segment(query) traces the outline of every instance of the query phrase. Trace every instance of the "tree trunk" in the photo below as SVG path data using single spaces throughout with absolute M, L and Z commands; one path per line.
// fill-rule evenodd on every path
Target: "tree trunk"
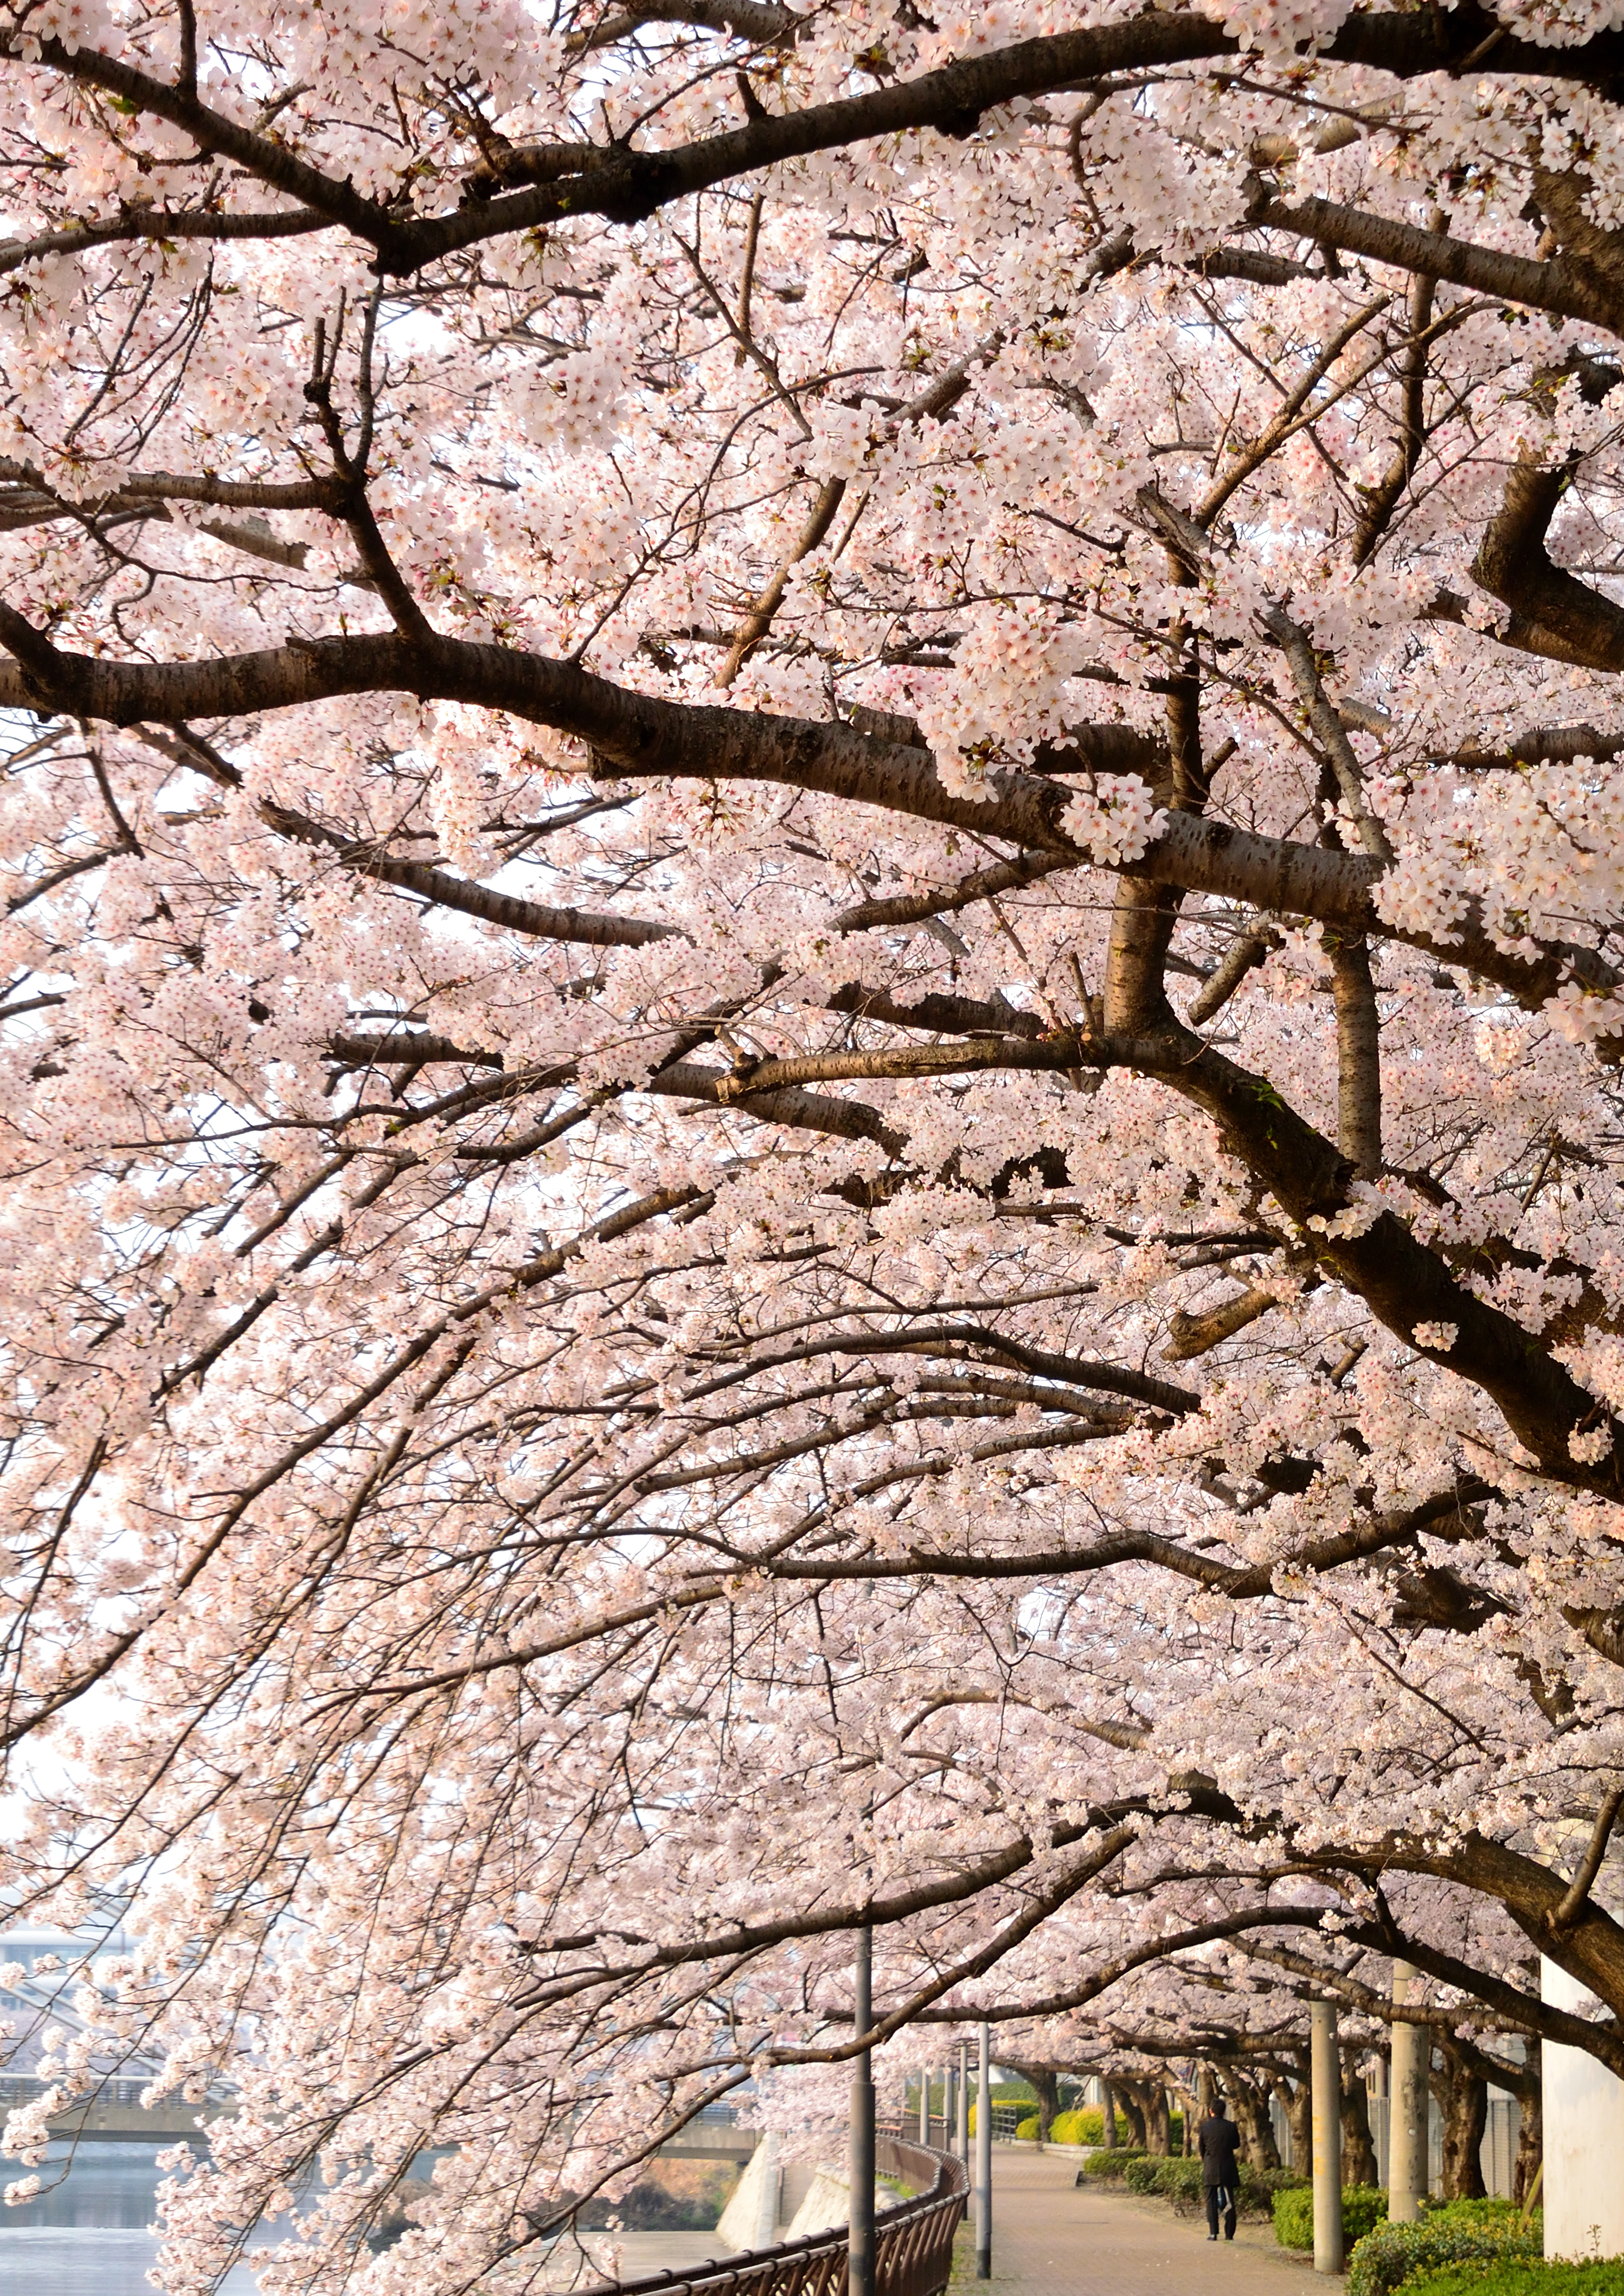
M 1168 2157 L 1171 2151 L 1167 2092 L 1163 2084 L 1157 2082 L 1150 2084 L 1144 2094 L 1147 2150 L 1158 2157 Z
M 1143 2151 L 1147 2150 L 1145 2113 L 1136 2093 L 1136 2085 L 1121 2080 L 1118 2084 L 1119 2102 L 1122 2114 L 1128 2124 L 1129 2148 Z
M 1542 2160 L 1543 2144 L 1541 2087 L 1539 2079 L 1541 2042 L 1535 2037 L 1527 2042 L 1527 2062 L 1535 2076 L 1526 2093 L 1519 2095 L 1520 2121 L 1518 2147 L 1513 2176 L 1513 2198 L 1525 2209 L 1535 2176 Z
M 1103 2130 L 1104 2145 L 1108 2149 L 1118 2149 L 1119 2135 L 1116 2105 L 1116 2092 L 1114 2084 L 1106 2080 L 1103 2085 Z
M 1442 2175 L 1443 2195 L 1446 2200 L 1479 2198 L 1487 2195 L 1479 2156 L 1487 2120 L 1487 2082 L 1468 2072 L 1445 2042 L 1441 2074 L 1434 2074 L 1434 2088 L 1444 2114 Z
M 1269 2108 L 1270 2090 L 1262 2083 L 1232 2070 L 1228 2079 L 1234 2115 L 1241 2135 L 1243 2157 L 1249 2166 L 1260 2170 L 1278 2169 L 1282 2165 Z
M 1282 2076 L 1274 2082 L 1274 2089 L 1286 2115 L 1291 2135 L 1292 2167 L 1300 2173 L 1308 2175 L 1312 2159 L 1312 2095 L 1306 2070 L 1301 2070 L 1294 2079 Z
M 1061 2109 L 1058 2070 L 1051 2064 L 1025 2062 L 1010 2056 L 998 2061 L 1028 2082 L 1038 2098 L 1038 2141 L 1045 2144 L 1048 2139 L 1052 2120 Z
M 1369 2120 L 1366 2086 L 1362 2073 L 1357 2070 L 1352 2053 L 1343 2053 L 1341 2060 L 1341 2119 L 1342 2129 L 1341 2177 L 1343 2186 L 1375 2186 L 1379 2180 L 1378 2163 Z

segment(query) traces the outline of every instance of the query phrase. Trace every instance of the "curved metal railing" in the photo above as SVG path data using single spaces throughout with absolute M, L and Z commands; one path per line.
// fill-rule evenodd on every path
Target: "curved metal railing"
M 875 2228 L 875 2296 L 942 2296 L 949 2280 L 955 2236 L 967 2204 L 970 2183 L 965 2167 L 956 2156 L 884 2134 L 876 2134 L 876 2170 L 926 2188 L 877 2216 Z M 619 2296 L 846 2296 L 849 2232 L 842 2226 L 719 2260 L 709 2259 L 685 2273 L 671 2269 L 617 2284 Z

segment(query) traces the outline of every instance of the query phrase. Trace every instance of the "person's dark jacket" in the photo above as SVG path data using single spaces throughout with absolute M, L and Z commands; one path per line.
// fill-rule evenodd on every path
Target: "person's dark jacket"
M 1202 2187 L 1221 2187 L 1234 2193 L 1238 2182 L 1237 2152 L 1240 2137 L 1237 2126 L 1221 2113 L 1202 2119 L 1197 2128 L 1197 2149 L 1202 2163 Z

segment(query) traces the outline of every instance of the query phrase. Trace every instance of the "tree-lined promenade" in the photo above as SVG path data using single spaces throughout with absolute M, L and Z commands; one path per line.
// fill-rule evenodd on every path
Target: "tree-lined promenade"
M 973 2024 L 1033 2063 L 1225 2062 L 1244 2102 L 1305 2046 L 1311 1998 L 1375 2046 L 1399 1962 L 1455 2087 L 1530 2085 L 1541 2046 L 1624 2070 L 1624 1937 L 1607 1871 L 1621 1778 L 1620 703 L 1619 34 L 1573 6 L 1187 10 L 710 0 L 289 6 L 48 0 L 0 11 L 3 141 L 0 1110 L 7 1904 L 70 1928 L 128 1909 L 133 1945 L 49 2063 L 66 2104 L 139 2052 L 183 2103 L 229 2082 L 240 2109 L 167 2202 L 167 2285 L 199 2296 L 294 2188 L 319 2191 L 267 2285 L 307 2296 L 528 2288 L 571 2210 L 618 2189 L 693 2112 L 750 2084 L 787 2120 L 839 2115 L 852 2061 L 918 2067 Z M 424 2150 L 442 2166 L 386 2257 L 364 2243 Z M 50 2096 L 12 2119 L 20 2177 L 39 2169 Z M 873 1936 L 873 2009 L 854 2013 L 857 1935 Z

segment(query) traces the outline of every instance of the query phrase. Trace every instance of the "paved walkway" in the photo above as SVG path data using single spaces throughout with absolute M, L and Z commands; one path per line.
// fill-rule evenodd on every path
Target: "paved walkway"
M 1203 2218 L 1175 2216 L 1167 2203 L 1076 2185 L 1077 2160 L 1062 2155 L 997 2145 L 993 2152 L 993 2278 L 988 2284 L 974 2282 L 973 2234 L 968 2223 L 959 2234 L 952 2296 L 971 2296 L 979 2285 L 994 2296 L 1313 2296 L 1312 2266 L 1277 2247 L 1270 2226 L 1241 2226 L 1234 2243 L 1209 2243 Z

